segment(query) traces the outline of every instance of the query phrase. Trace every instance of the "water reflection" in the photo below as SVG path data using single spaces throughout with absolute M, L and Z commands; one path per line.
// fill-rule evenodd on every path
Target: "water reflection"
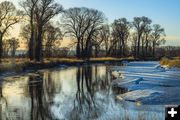
M 53 97 L 51 93 L 53 90 L 52 91 L 50 90 L 53 86 L 53 83 L 51 88 L 51 81 L 49 84 L 49 88 L 47 85 L 47 81 L 45 80 L 43 80 L 43 74 L 39 74 L 39 76 L 29 76 L 29 95 L 31 99 L 31 120 L 40 120 L 49 119 L 53 119 L 53 118 L 50 113 L 50 104 L 49 102 L 51 98 L 52 100 L 52 96 Z M 48 88 L 50 89 L 47 89 Z
M 107 68 L 105 68 L 106 74 L 103 74 L 106 76 L 100 76 L 97 65 L 93 67 L 88 65 L 87 66 L 81 67 L 80 66 L 77 70 L 76 80 L 77 82 L 77 88 L 76 97 L 74 101 L 74 107 L 71 113 L 71 119 L 80 119 L 84 118 L 89 119 L 94 119 L 98 117 L 99 114 L 100 116 L 100 111 L 97 103 L 96 102 L 95 93 L 102 90 L 108 92 L 109 92 L 110 88 L 110 82 L 108 78 L 109 78 L 107 71 Z
M 115 96 L 127 92 L 127 89 L 116 87 L 112 87 L 112 78 L 109 73 L 108 66 L 94 65 L 85 65 L 77 67 L 72 67 L 65 69 L 61 69 L 47 70 L 39 71 L 35 73 L 30 73 L 23 76 L 9 77 L 5 78 L 0 85 L 0 99 L 1 103 L 0 112 L 0 119 L 4 120 L 8 119 L 19 120 L 45 120 L 68 119 L 73 120 L 96 119 L 118 119 L 124 116 L 127 116 L 127 109 L 132 109 L 131 106 L 129 108 L 129 104 L 119 103 L 115 101 Z M 137 116 L 140 114 L 138 112 Z

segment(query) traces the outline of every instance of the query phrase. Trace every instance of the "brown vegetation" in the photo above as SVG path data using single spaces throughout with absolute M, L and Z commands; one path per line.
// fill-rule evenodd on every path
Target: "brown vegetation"
M 180 68 L 180 57 L 176 57 L 172 59 L 165 58 L 161 59 L 160 64 L 168 67 L 176 67 Z

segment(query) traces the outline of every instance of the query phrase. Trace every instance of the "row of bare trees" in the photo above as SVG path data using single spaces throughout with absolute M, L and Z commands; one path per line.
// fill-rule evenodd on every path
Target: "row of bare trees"
M 63 7 L 59 4 L 55 3 L 55 1 L 53 0 L 26 0 L 21 3 L 21 5 L 24 9 L 25 13 L 28 17 L 30 28 L 30 34 L 31 32 L 30 38 L 28 44 L 29 42 L 29 56 L 30 60 L 42 61 L 43 55 L 42 50 L 43 40 L 43 36 L 45 32 L 46 28 L 46 26 L 48 26 L 50 20 L 54 17 L 62 12 L 63 12 Z M 50 30 L 54 29 L 52 32 L 57 30 L 58 31 L 56 28 L 52 28 L 52 26 L 51 26 Z M 48 37 L 53 37 L 51 36 L 49 36 L 46 38 L 49 39 Z M 53 39 L 55 38 L 51 38 Z
M 165 43 L 165 38 L 164 40 L 165 34 L 164 28 L 163 28 L 158 24 L 151 25 L 152 21 L 152 20 L 146 17 L 135 17 L 133 22 L 132 23 L 133 26 L 135 31 L 133 35 L 133 40 L 134 52 L 134 56 L 139 57 L 137 58 L 144 57 L 142 58 L 149 56 L 155 57 L 155 51 L 156 47 L 160 45 Z
M 11 47 L 13 42 L 15 44 L 12 46 L 20 46 L 18 45 L 17 44 L 17 39 L 13 38 L 9 39 L 4 38 L 9 35 L 9 29 L 15 24 L 19 22 L 21 21 L 19 20 L 25 21 L 23 20 L 28 21 L 22 28 L 20 36 L 24 39 L 27 40 L 28 48 L 28 53 L 30 60 L 42 61 L 42 55 L 43 43 L 46 49 L 47 50 L 45 50 L 47 54 L 51 54 L 48 52 L 54 45 L 56 41 L 56 44 L 60 43 L 56 40 L 62 39 L 62 35 L 59 27 L 55 27 L 50 21 L 52 18 L 62 12 L 63 12 L 63 10 L 62 6 L 54 2 L 54 0 L 28 0 L 24 1 L 19 2 L 21 6 L 24 10 L 23 11 L 17 10 L 13 3 L 6 1 L 0 3 L 0 10 L 1 8 L 0 15 L 0 61 L 3 55 L 7 56 L 9 48 L 10 45 Z M 19 40 L 18 43 L 19 45 Z
M 137 58 L 151 57 L 155 57 L 155 51 L 156 47 L 164 43 L 165 43 L 164 36 L 165 36 L 164 29 L 158 24 L 151 25 L 152 21 L 147 17 L 134 17 L 134 21 L 130 22 L 125 18 L 121 18 L 116 20 L 115 19 L 111 26 L 106 23 L 106 19 L 103 13 L 97 10 L 85 8 L 71 8 L 64 13 L 64 19 L 63 23 L 65 23 L 66 33 L 73 37 L 77 41 L 76 45 L 76 49 L 77 57 L 82 58 L 88 58 L 94 56 L 92 55 L 97 56 L 100 51 L 103 50 L 106 52 L 106 56 L 122 57 L 126 57 L 129 54 L 133 55 Z
M 107 24 L 107 19 L 104 14 L 104 13 L 98 10 L 94 9 L 84 8 L 86 7 L 77 8 L 77 7 L 64 10 L 63 9 L 62 5 L 56 3 L 55 0 L 22 0 L 19 5 L 23 8 L 23 12 L 16 9 L 14 5 L 10 2 L 5 1 L 0 3 L 0 58 L 2 58 L 3 50 L 3 38 L 8 32 L 9 28 L 20 21 L 23 16 L 25 23 L 21 30 L 20 36 L 27 41 L 28 51 L 28 55 L 30 60 L 41 61 L 43 60 L 43 54 L 47 57 L 51 57 L 52 51 L 54 49 L 58 50 L 60 45 L 60 41 L 64 35 L 69 36 L 76 41 L 74 45 L 76 49 L 76 57 L 86 59 L 92 57 L 103 56 L 124 57 L 132 55 L 136 57 L 136 58 L 155 57 L 156 47 L 164 43 L 165 43 L 164 37 L 165 35 L 164 30 L 159 24 L 152 25 L 152 20 L 147 17 L 134 17 L 132 23 L 125 18 L 116 19 L 111 25 Z M 62 12 L 61 20 L 63 27 L 64 34 L 61 31 L 60 26 L 53 22 L 55 16 L 60 14 Z
M 19 44 L 19 39 L 17 39 L 13 37 L 14 38 L 6 39 L 3 41 L 3 46 L 2 44 L 3 48 L 3 56 L 7 57 L 7 56 L 11 55 L 11 57 L 15 57 L 16 53 L 15 55 L 17 49 L 20 45 Z

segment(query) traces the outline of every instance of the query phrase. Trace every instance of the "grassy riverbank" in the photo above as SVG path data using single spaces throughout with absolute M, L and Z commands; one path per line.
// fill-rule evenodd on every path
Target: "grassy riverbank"
M 91 58 L 88 60 L 79 59 L 75 58 L 45 58 L 43 62 L 38 62 L 30 61 L 29 59 L 25 58 L 10 59 L 6 58 L 7 59 L 2 59 L 2 62 L 0 64 L 0 73 L 5 72 L 21 72 L 21 71 L 38 69 L 48 68 L 55 67 L 59 65 L 67 65 L 71 66 L 75 65 L 79 65 L 87 63 L 91 64 L 92 63 L 105 63 L 109 62 L 109 63 L 125 61 L 131 61 L 136 60 L 132 57 L 124 58 L 116 58 L 108 57 L 105 57 L 101 58 Z
M 175 57 L 177 58 L 167 59 L 169 58 L 164 58 L 160 60 L 160 64 L 168 67 L 176 67 L 180 68 L 180 57 Z

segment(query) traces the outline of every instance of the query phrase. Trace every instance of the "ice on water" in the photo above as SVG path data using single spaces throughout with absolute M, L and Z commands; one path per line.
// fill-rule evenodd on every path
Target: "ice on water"
M 114 71 L 121 72 L 125 77 L 124 79 L 120 79 L 118 78 L 112 82 L 115 82 L 117 86 L 128 88 L 128 90 L 133 91 L 124 94 L 123 97 L 128 100 L 133 100 L 135 101 L 140 99 L 144 104 L 176 104 L 180 103 L 180 94 L 178 94 L 178 91 L 180 91 L 180 69 L 178 68 L 170 68 L 170 69 L 162 67 L 159 63 L 160 62 L 156 62 L 152 61 L 153 62 L 132 62 L 123 67 L 117 66 L 111 68 L 113 72 Z

